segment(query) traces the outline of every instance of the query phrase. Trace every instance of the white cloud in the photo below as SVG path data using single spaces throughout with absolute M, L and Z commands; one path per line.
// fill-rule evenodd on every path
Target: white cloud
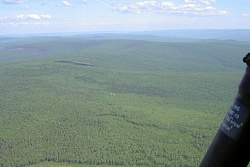
M 159 9 L 161 7 L 161 3 L 157 1 L 143 1 L 145 2 L 140 2 L 124 4 L 114 4 L 113 8 L 116 12 L 117 11 L 124 13 L 137 13 L 137 14 L 141 13 L 142 10 L 146 10 Z M 164 5 L 168 5 L 165 1 L 164 3 L 163 1 Z
M 173 8 L 175 7 L 175 4 L 172 2 L 163 2 L 160 4 L 164 7 L 168 7 Z
M 66 6 L 72 6 L 72 4 L 66 1 L 62 1 L 62 4 Z
M 41 15 L 42 18 L 47 19 L 51 19 L 52 18 L 51 15 Z
M 123 4 L 115 4 L 113 7 L 114 10 L 117 11 L 121 12 L 122 13 L 140 13 L 140 9 L 135 6 L 132 4 L 127 4 L 129 5 Z
M 185 4 L 187 5 L 182 5 L 175 8 L 178 9 L 182 9 L 187 10 L 198 9 L 196 8 L 200 9 L 200 5 L 196 4 Z
M 225 16 L 229 15 L 229 12 L 227 11 L 218 11 L 218 14 L 221 15 L 225 15 Z
M 123 13 L 136 13 L 138 14 L 144 11 L 144 12 L 149 11 L 153 11 L 157 13 L 166 14 L 190 15 L 198 16 L 200 16 L 224 15 L 223 16 L 229 15 L 229 12 L 225 11 L 220 11 L 216 9 L 216 8 L 212 6 L 207 6 L 209 5 L 216 2 L 216 0 L 184 0 L 184 4 L 180 5 L 176 5 L 175 3 L 168 1 L 161 2 L 157 1 L 145 1 L 133 3 L 117 3 L 113 5 L 113 9 L 116 11 Z
M 199 0 L 200 2 L 205 4 L 209 5 L 213 3 L 216 3 L 216 0 Z
M 46 14 L 48 15 L 40 15 L 40 16 L 36 14 L 31 14 L 27 15 L 19 14 L 21 15 L 16 15 L 15 18 L 18 19 L 32 19 L 36 20 L 45 19 L 51 19 L 52 18 L 51 15 Z
M 30 14 L 26 15 L 22 14 L 18 14 L 20 15 L 12 16 L 13 17 L 10 16 L 0 17 L 0 25 L 5 26 L 19 26 L 34 25 L 32 26 L 39 25 L 47 25 L 51 24 L 51 22 L 47 20 L 50 20 L 52 18 L 51 15 L 45 14 L 44 15 Z
M 21 14 L 22 15 L 17 15 L 16 18 L 23 19 L 25 18 L 25 16 Z
M 8 20 L 8 17 L 4 16 L 6 17 L 0 17 L 0 22 L 2 22 Z
M 159 4 L 159 2 L 155 1 L 147 1 L 143 2 L 139 2 L 134 4 L 137 5 L 143 8 L 148 8 L 157 7 Z
M 39 15 L 33 14 L 29 14 L 31 15 L 28 15 L 25 17 L 37 20 L 41 18 Z
M 8 4 L 18 4 L 26 2 L 28 0 L 3 0 L 3 3 Z
M 195 0 L 185 0 L 185 3 L 197 3 L 197 1 Z
M 213 3 L 216 3 L 216 0 L 184 0 L 185 3 L 199 3 L 199 2 L 203 4 L 209 5 Z
M 207 10 L 215 10 L 217 9 L 211 6 L 209 6 L 204 8 Z
M 243 17 L 250 17 L 250 14 L 242 14 Z

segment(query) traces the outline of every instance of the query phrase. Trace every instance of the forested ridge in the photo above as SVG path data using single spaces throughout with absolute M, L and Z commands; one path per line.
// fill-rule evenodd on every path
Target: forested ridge
M 244 73 L 244 65 L 241 61 L 245 54 L 249 52 L 249 43 L 232 41 L 189 42 L 184 43 L 151 42 L 132 40 L 87 40 L 83 38 L 38 38 L 24 39 L 18 42 L 0 43 L 0 167 L 7 167 L 36 166 L 37 164 L 50 162 L 75 165 L 136 166 L 198 166 L 218 129 L 236 94 L 238 85 Z

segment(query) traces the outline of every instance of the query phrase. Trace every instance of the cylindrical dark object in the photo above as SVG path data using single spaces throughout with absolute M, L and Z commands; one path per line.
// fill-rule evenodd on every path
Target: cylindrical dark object
M 248 65 L 244 76 L 239 86 L 239 90 L 237 95 L 223 122 L 207 152 L 203 160 L 200 165 L 200 167 L 227 167 L 231 166 L 240 167 L 245 167 L 248 165 L 250 158 L 250 52 L 244 57 L 243 61 Z

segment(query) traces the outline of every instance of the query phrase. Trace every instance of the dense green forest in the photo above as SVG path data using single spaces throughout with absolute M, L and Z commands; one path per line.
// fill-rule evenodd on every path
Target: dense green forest
M 15 41 L 3 39 L 0 45 L 0 167 L 17 167 L 28 166 L 32 167 L 53 166 L 87 166 L 92 167 L 99 166 L 198 166 L 225 116 L 237 92 L 238 85 L 244 73 L 244 65 L 241 61 L 245 54 L 249 52 L 249 43 L 245 42 L 227 41 L 171 42 L 154 42 L 138 40 L 119 39 L 107 40 L 89 40 L 76 36 L 63 38 L 55 37 L 39 37 L 21 38 Z

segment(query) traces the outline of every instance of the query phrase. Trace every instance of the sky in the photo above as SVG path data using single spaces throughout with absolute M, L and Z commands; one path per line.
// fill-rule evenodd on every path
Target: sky
M 120 0 L 0 0 L 0 35 L 23 34 L 49 33 L 62 32 L 97 32 L 123 31 L 121 32 L 136 31 L 164 30 L 181 29 L 250 29 L 250 0 L 128 0 L 124 1 Z

